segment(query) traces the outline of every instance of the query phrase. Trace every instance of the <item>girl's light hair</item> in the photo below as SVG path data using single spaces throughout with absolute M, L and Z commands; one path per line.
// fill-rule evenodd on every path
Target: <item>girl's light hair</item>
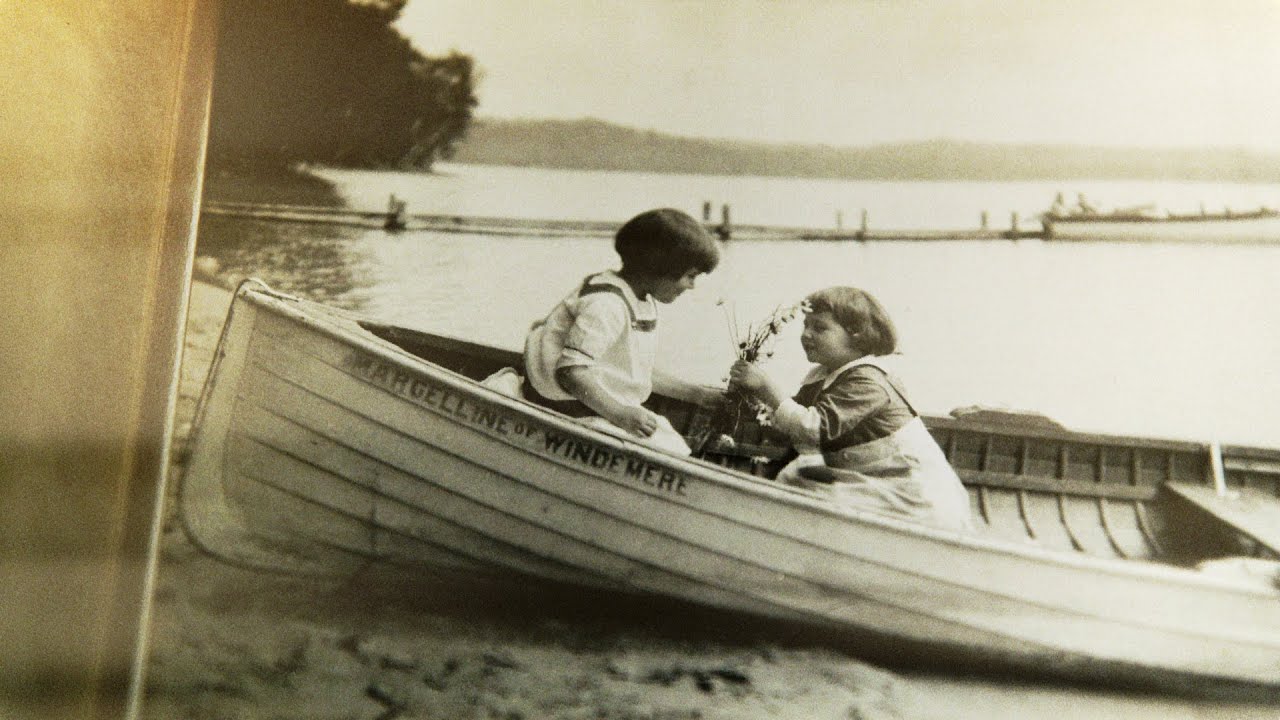
M 850 335 L 857 335 L 855 342 L 860 349 L 872 355 L 889 355 L 897 350 L 897 335 L 895 327 L 884 308 L 874 296 L 858 287 L 836 286 L 814 292 L 805 299 L 809 312 L 829 312 Z

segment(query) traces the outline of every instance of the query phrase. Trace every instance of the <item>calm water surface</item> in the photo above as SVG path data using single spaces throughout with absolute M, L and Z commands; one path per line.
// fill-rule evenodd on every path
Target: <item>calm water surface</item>
M 931 413 L 976 403 L 1038 410 L 1075 429 L 1280 446 L 1280 381 L 1273 369 L 1280 356 L 1280 245 L 998 242 L 730 242 L 725 245 L 721 266 L 676 303 L 663 308 L 659 366 L 695 380 L 718 384 L 732 358 L 729 322 L 744 326 L 822 286 L 851 283 L 869 289 L 885 303 L 901 333 L 905 376 L 916 406 Z M 1184 183 L 889 183 L 560 171 L 453 165 L 434 176 L 323 170 L 353 207 L 379 209 L 391 192 L 408 201 L 410 212 L 620 220 L 651 206 L 675 206 L 699 215 L 704 201 L 732 204 L 735 222 L 833 227 L 839 215 L 849 227 L 865 208 L 874 227 L 976 228 L 981 211 L 1006 226 L 1012 212 L 1029 219 L 1062 190 L 1071 201 L 1079 191 L 1101 206 L 1158 203 L 1173 210 L 1280 205 L 1280 189 L 1270 186 Z M 526 328 L 587 273 L 617 265 L 608 239 L 496 237 L 418 232 L 399 233 L 209 217 L 202 222 L 199 252 L 216 256 L 232 271 L 260 276 L 279 288 L 359 310 L 391 322 L 517 348 Z M 781 338 L 771 366 L 787 382 L 796 382 L 806 367 L 792 328 Z

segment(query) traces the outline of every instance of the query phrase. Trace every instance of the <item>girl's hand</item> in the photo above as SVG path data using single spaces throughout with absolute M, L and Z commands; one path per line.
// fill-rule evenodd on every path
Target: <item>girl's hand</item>
M 730 368 L 730 387 L 737 386 L 754 392 L 765 386 L 768 380 L 763 370 L 753 363 L 740 359 Z
M 730 369 L 730 387 L 742 389 L 749 393 L 757 400 L 765 404 L 772 410 L 777 408 L 784 398 L 781 390 L 765 372 L 757 364 L 738 359 Z

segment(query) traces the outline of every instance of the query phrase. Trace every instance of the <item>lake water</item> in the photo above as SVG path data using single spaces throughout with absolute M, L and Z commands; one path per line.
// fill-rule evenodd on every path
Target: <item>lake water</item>
M 848 283 L 869 289 L 884 303 L 900 330 L 905 379 L 918 409 L 936 414 L 973 403 L 1039 411 L 1074 429 L 1280 447 L 1280 276 L 1280 245 L 1023 242 L 727 242 L 720 267 L 679 300 L 663 308 L 658 365 L 693 380 L 718 384 L 733 357 L 729 319 L 742 327 L 822 286 Z M 409 212 L 621 221 L 652 206 L 673 206 L 700 216 L 704 202 L 730 204 L 737 223 L 855 227 L 864 209 L 873 228 L 976 228 L 984 210 L 995 227 L 1007 227 L 1013 212 L 1030 219 L 1062 191 L 1070 203 L 1082 192 L 1097 206 L 1159 205 L 1173 211 L 1280 206 L 1280 188 L 1271 185 L 1134 182 L 903 183 L 573 171 L 445 164 L 433 175 L 320 169 L 353 208 L 384 209 L 391 193 L 407 201 Z M 609 240 L 601 238 L 528 238 L 374 230 L 209 217 L 202 220 L 199 253 L 216 256 L 230 272 L 260 276 L 280 289 L 362 311 L 388 322 L 519 348 L 525 330 L 586 274 L 617 265 Z M 806 364 L 790 327 L 769 366 L 787 383 L 797 382 Z

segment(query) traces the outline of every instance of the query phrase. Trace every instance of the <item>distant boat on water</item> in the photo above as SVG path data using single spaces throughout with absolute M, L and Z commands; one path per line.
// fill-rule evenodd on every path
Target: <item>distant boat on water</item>
M 1059 240 L 1100 240 L 1133 239 L 1229 242 L 1280 242 L 1280 211 L 1265 206 L 1243 211 L 1225 208 L 1221 211 L 1209 212 L 1202 206 L 1198 213 L 1178 213 L 1157 210 L 1153 204 L 1102 211 L 1095 208 L 1081 195 L 1077 205 L 1066 207 L 1060 194 L 1049 210 L 1040 216 L 1048 238 Z

